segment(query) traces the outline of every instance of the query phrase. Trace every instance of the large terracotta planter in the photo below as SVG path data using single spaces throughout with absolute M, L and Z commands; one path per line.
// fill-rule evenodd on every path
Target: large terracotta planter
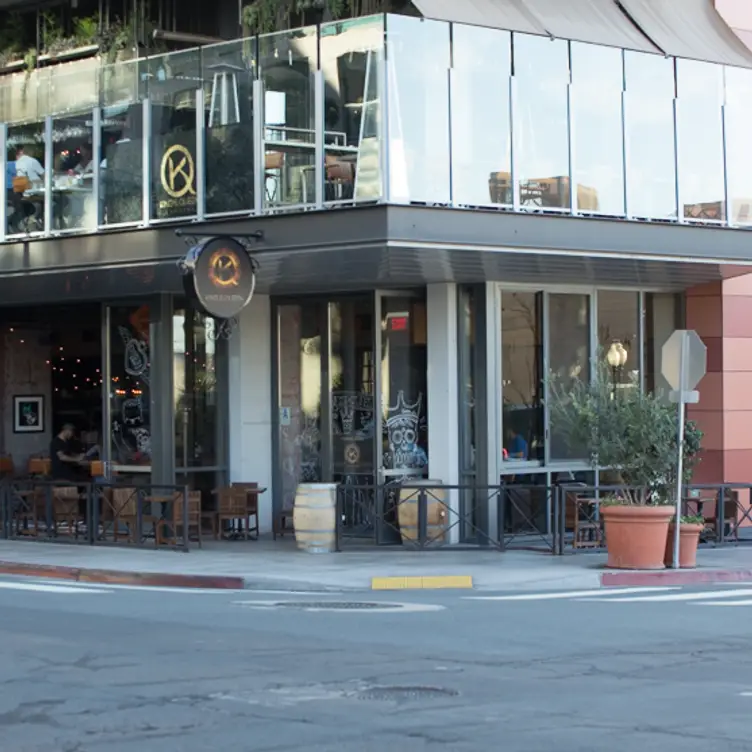
M 680 526 L 680 541 L 679 562 L 680 568 L 695 568 L 697 551 L 700 535 L 704 528 L 704 524 L 696 524 L 682 523 Z M 673 567 L 673 562 L 674 543 L 675 533 L 675 524 L 671 523 L 669 527 L 665 551 L 664 562 L 666 567 Z
M 664 559 L 669 523 L 674 513 L 673 506 L 640 506 L 614 505 L 601 507 L 600 513 L 605 523 L 605 533 L 608 558 L 607 564 L 608 568 L 627 569 L 656 570 L 665 568 Z

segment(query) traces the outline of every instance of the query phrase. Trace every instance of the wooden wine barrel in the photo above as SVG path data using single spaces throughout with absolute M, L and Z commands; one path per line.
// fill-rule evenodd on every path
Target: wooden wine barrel
M 335 550 L 336 502 L 337 484 L 316 484 L 300 484 L 297 488 L 293 513 L 293 522 L 296 541 L 299 548 L 309 553 L 328 553 Z
M 401 489 L 398 510 L 398 521 L 403 542 L 416 543 L 420 541 L 419 526 L 419 499 L 422 488 L 426 489 L 426 513 L 427 521 L 426 544 L 439 544 L 444 542 L 447 534 L 448 518 L 448 511 L 446 501 L 446 491 L 441 487 L 441 481 L 433 480 L 415 481 L 406 481 L 406 485 L 411 487 Z

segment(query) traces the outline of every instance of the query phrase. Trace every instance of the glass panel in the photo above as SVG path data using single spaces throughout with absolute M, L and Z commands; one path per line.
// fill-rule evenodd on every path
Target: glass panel
M 674 114 L 673 102 L 675 93 L 674 59 L 651 54 L 625 51 L 626 116 L 625 123 L 627 158 L 627 210 L 630 217 L 654 219 L 677 219 Z
M 176 466 L 180 468 L 221 466 L 223 459 L 220 455 L 222 441 L 221 406 L 218 385 L 218 360 L 223 349 L 224 339 L 219 339 L 215 320 L 195 310 L 182 306 L 177 308 L 173 316 L 173 362 Z
M 723 221 L 725 212 L 725 186 L 722 106 L 724 98 L 723 66 L 690 60 L 676 59 L 678 105 L 677 118 L 678 140 L 678 168 L 680 196 L 684 218 L 699 220 Z
M 54 167 L 52 191 L 52 217 L 53 229 L 57 231 L 95 229 L 97 222 L 97 209 L 94 203 L 93 188 L 94 173 L 96 164 L 92 150 L 93 129 L 92 112 L 87 112 L 80 115 L 58 118 L 53 121 L 53 141 Z
M 141 75 L 146 80 L 147 69 L 145 60 L 135 60 L 116 64 L 104 65 L 99 69 L 99 82 L 100 104 L 104 107 L 122 106 L 138 102 L 139 98 L 147 94 L 146 86 L 141 87 Z
M 568 209 L 570 205 L 569 172 L 568 86 L 570 78 L 568 41 L 514 33 L 514 73 L 516 94 L 514 124 L 516 166 L 520 188 L 520 201 L 523 208 L 536 209 Z
M 314 303 L 302 305 L 281 305 L 278 310 L 278 333 L 277 338 L 279 377 L 279 453 L 281 510 L 293 509 L 296 489 L 299 483 L 319 482 L 323 479 L 322 470 L 321 401 L 322 397 L 322 353 L 323 339 L 321 309 Z
M 141 222 L 143 217 L 143 182 L 144 178 L 142 145 L 143 137 L 143 109 L 140 103 L 105 106 L 102 110 L 101 132 L 100 191 L 99 222 L 105 225 Z
M 542 303 L 542 294 L 535 292 L 517 292 L 504 290 L 501 299 L 502 401 L 502 420 L 505 461 L 510 464 L 544 459 L 543 398 L 542 394 L 543 372 Z
M 549 294 L 548 299 L 548 318 L 547 322 L 549 370 L 555 375 L 561 388 L 565 389 L 577 380 L 590 381 L 590 296 L 582 294 Z M 587 450 L 569 446 L 562 435 L 556 429 L 556 425 L 550 425 L 550 460 L 587 459 Z
M 427 325 L 425 300 L 406 296 L 392 297 L 384 296 L 381 301 L 382 318 L 381 325 L 381 391 L 383 468 L 391 477 L 427 475 L 428 470 L 427 391 Z M 435 468 L 437 479 L 441 480 L 443 473 L 442 468 Z
M 371 295 L 330 304 L 330 369 L 331 401 L 333 479 L 336 483 L 373 486 L 375 481 L 374 474 L 375 379 L 373 299 Z
M 383 94 L 380 89 L 380 74 L 383 64 L 384 24 L 382 16 L 321 26 L 320 52 L 325 91 L 324 119 L 325 139 L 325 201 L 372 200 L 380 198 L 383 194 L 380 135 Z
M 59 114 L 91 110 L 99 104 L 98 75 L 100 62 L 98 58 L 91 58 L 74 62 L 55 65 L 49 68 L 49 113 L 54 114 Z
M 150 311 L 148 305 L 134 306 L 114 307 L 110 309 L 110 370 L 111 458 L 114 465 L 150 467 L 152 455 L 151 443 L 150 408 L 151 363 L 149 336 Z
M 639 389 L 641 365 L 639 361 L 640 354 L 639 343 L 639 293 L 609 290 L 599 290 L 597 300 L 598 344 L 600 349 L 599 357 L 607 359 L 610 348 L 614 347 L 621 351 L 622 347 L 626 355 L 621 353 L 621 365 L 613 367 L 612 373 L 614 385 L 625 389 L 635 384 Z
M 572 42 L 571 48 L 572 74 L 572 114 L 574 133 L 574 178 L 577 189 L 577 209 L 581 212 L 594 212 L 615 216 L 623 215 L 625 211 L 622 98 L 624 77 L 622 51 L 614 48 Z
M 152 196 L 151 218 L 156 219 L 171 219 L 196 215 L 197 210 L 196 189 L 196 90 L 201 87 L 200 49 L 188 50 L 147 60 L 149 96 L 152 103 L 152 131 L 151 154 Z
M 209 46 L 202 49 L 202 70 L 206 99 L 206 212 L 210 214 L 254 209 L 254 134 L 253 111 L 253 83 L 256 60 L 254 40 Z
M 315 202 L 315 91 L 314 76 L 318 62 L 317 47 L 318 39 L 315 26 L 304 29 L 259 37 L 259 68 L 264 90 L 264 128 L 265 150 L 264 207 L 309 204 Z
M 387 84 L 389 92 L 389 127 L 390 199 L 399 202 L 420 202 L 449 203 L 451 199 L 450 170 L 449 76 L 450 60 L 450 25 L 446 23 L 403 16 L 391 16 L 387 17 Z
M 679 327 L 678 314 L 680 298 L 676 294 L 670 293 L 646 293 L 645 298 L 645 309 L 644 313 L 645 321 L 645 343 L 644 347 L 645 363 L 645 389 L 650 392 L 663 393 L 667 398 L 671 388 L 661 373 L 662 365 L 662 347 L 674 331 Z
M 752 70 L 727 67 L 725 71 L 726 97 L 725 123 L 726 127 L 726 168 L 728 176 L 728 199 L 731 210 L 731 221 L 738 224 L 749 224 L 752 220 L 752 172 L 749 168 L 749 125 L 752 121 Z
M 453 30 L 453 61 L 451 103 L 452 161 L 452 199 L 454 204 L 474 206 L 492 204 L 511 205 L 513 201 L 511 179 L 511 137 L 509 77 L 511 73 L 511 34 L 506 31 L 454 24 Z
M 8 234 L 43 232 L 44 226 L 45 191 L 44 185 L 45 162 L 44 123 L 33 123 L 26 125 L 8 127 L 8 172 L 11 177 L 10 188 L 7 198 L 8 204 Z

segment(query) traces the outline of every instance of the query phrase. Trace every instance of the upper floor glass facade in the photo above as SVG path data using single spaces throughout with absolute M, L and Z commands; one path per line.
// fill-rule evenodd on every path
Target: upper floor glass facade
M 389 15 L 344 21 L 104 66 L 85 61 L 7 77 L 0 82 L 0 155 L 6 175 L 0 205 L 0 240 L 218 217 L 292 211 L 378 201 L 606 216 L 639 220 L 749 225 L 752 202 L 752 159 L 745 135 L 752 111 L 752 70 L 485 28 Z

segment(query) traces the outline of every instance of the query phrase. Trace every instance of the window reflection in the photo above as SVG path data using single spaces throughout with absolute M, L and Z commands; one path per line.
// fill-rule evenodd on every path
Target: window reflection
M 590 347 L 590 299 L 589 295 L 569 294 L 551 294 L 548 298 L 548 327 L 549 367 L 563 392 L 576 381 L 589 381 Z M 553 422 L 550 428 L 550 456 L 551 460 L 587 459 L 586 449 L 570 446 Z
M 513 201 L 511 178 L 511 146 L 509 77 L 511 73 L 511 34 L 505 31 L 456 24 L 453 28 L 453 59 L 451 105 L 452 151 L 452 199 L 454 204 L 473 206 L 492 204 L 511 205 Z
M 671 335 L 679 326 L 679 319 L 678 314 L 680 298 L 675 293 L 646 293 L 645 298 L 645 309 L 644 313 L 645 325 L 644 366 L 646 391 L 660 393 L 667 398 L 671 388 L 662 373 L 662 347 Z
M 730 206 L 731 221 L 737 224 L 749 224 L 752 220 L 752 174 L 747 161 L 749 153 L 749 128 L 752 121 L 752 70 L 727 67 L 725 71 L 726 81 L 726 111 L 725 115 L 726 133 L 726 168 L 728 176 L 728 199 Z
M 514 34 L 514 75 L 516 83 L 515 128 L 516 166 L 519 174 L 520 200 L 523 209 L 568 209 L 570 205 L 569 166 L 568 87 L 570 78 L 568 42 L 521 34 Z
M 640 373 L 639 326 L 639 293 L 635 292 L 608 290 L 599 290 L 597 297 L 597 316 L 599 357 L 606 358 L 609 350 L 612 346 L 623 347 L 626 352 L 626 361 L 624 365 L 613 370 L 613 383 L 624 385 L 639 384 Z
M 7 234 L 38 233 L 44 231 L 45 197 L 45 158 L 44 123 L 32 123 L 24 126 L 14 126 L 8 129 L 7 145 L 8 149 L 6 182 L 7 204 Z
M 324 200 L 329 202 L 378 199 L 382 194 L 380 136 L 382 101 L 379 72 L 383 63 L 383 19 L 379 17 L 321 26 L 320 57 L 325 89 L 324 120 L 325 137 Z
M 622 120 L 623 64 L 622 50 L 588 44 L 572 43 L 571 50 L 573 89 L 572 106 L 573 111 L 574 165 L 575 184 L 577 188 L 577 209 L 581 212 L 594 212 L 616 216 L 624 214 L 624 169 Z
M 677 219 L 674 117 L 673 101 L 675 92 L 673 59 L 651 54 L 625 51 L 626 112 L 625 117 L 627 160 L 627 210 L 630 217 L 654 219 Z
M 723 68 L 719 65 L 689 60 L 676 59 L 678 107 L 677 113 L 679 193 L 682 203 L 683 217 L 694 220 L 723 221 L 725 208 L 723 137 Z
M 503 442 L 509 461 L 543 460 L 543 403 L 541 390 L 543 363 L 542 313 L 542 293 L 503 291 L 501 309 L 502 383 L 503 418 L 502 423 L 504 433 Z
M 316 28 L 309 27 L 291 32 L 258 37 L 260 74 L 264 90 L 264 132 L 265 146 L 264 187 L 264 207 L 309 204 L 315 202 L 315 123 L 314 74 L 318 61 Z
M 448 72 L 450 65 L 450 47 L 449 24 L 441 22 L 391 15 L 387 18 L 388 60 L 387 76 L 390 88 L 389 131 L 391 199 L 395 201 L 450 203 L 449 97 Z
M 253 71 L 255 66 L 255 44 L 243 42 L 232 43 L 203 47 L 201 60 L 206 99 L 205 121 L 206 125 L 206 213 L 211 214 L 253 209 L 254 205 Z

